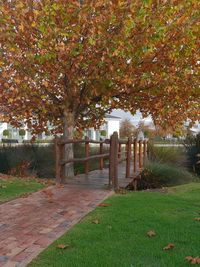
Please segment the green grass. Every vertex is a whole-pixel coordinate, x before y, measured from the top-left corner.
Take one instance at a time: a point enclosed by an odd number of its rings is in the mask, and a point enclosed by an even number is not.
[[[11,178],[4,180],[0,178],[0,204],[3,202],[17,198],[26,193],[30,193],[38,190],[44,187],[43,186],[43,185],[32,179],[27,179]]]
[[[200,226],[200,222],[193,220],[196,217],[200,217],[200,183],[192,183],[192,184],[171,188],[167,194],[144,192],[130,193],[123,195],[115,195],[104,202],[112,204],[108,207],[98,207],[83,220],[61,238],[39,255],[39,257],[32,262],[28,267],[132,267],[178,267],[191,266],[185,260],[185,256],[199,256],[200,240],[199,236]],[[172,250],[167,252],[161,249],[170,243],[174,243],[176,247]],[[156,236],[150,239],[146,234],[150,229],[156,231]],[[63,250],[57,248],[57,244],[63,244],[71,246]],[[99,220],[99,224],[92,224],[93,219]]]

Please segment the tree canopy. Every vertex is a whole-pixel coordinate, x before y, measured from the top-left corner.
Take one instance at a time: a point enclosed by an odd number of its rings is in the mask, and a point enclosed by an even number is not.
[[[169,124],[176,124],[178,120],[183,120],[188,117],[198,120],[200,97],[199,79],[200,59],[199,55],[200,39],[200,19],[199,15],[200,5],[199,0],[161,1],[147,0],[143,1],[107,0],[102,1],[48,0],[2,0],[0,6],[0,105],[3,118],[19,128],[23,122],[36,133],[47,130],[49,121],[54,126],[53,131],[58,132],[63,132],[63,120],[69,126],[80,128],[97,125],[101,122],[105,114],[114,108],[121,108],[134,112],[139,108],[145,114],[151,114],[156,123]]]

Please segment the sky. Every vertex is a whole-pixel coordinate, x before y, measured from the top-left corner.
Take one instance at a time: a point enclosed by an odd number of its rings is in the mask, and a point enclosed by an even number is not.
[[[137,111],[135,115],[133,115],[129,112],[126,112],[120,109],[114,109],[111,114],[111,115],[121,117],[122,120],[127,119],[129,119],[132,123],[134,126],[138,126],[138,124],[142,119],[145,123],[146,124],[151,124],[152,122],[152,120],[150,116],[146,118],[143,118],[143,117],[140,111]]]

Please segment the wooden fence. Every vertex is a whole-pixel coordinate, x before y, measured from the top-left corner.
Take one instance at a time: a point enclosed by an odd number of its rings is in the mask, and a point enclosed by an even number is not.
[[[109,159],[109,186],[115,190],[119,188],[118,179],[118,166],[121,161],[126,161],[126,178],[136,177],[143,167],[147,158],[148,140],[141,140],[133,139],[129,138],[128,140],[120,140],[116,131],[109,139],[97,141],[86,138],[82,140],[68,140],[64,138],[56,138],[55,144],[56,156],[56,179],[57,183],[62,183],[64,179],[64,169],[66,164],[79,162],[84,164],[85,174],[87,175],[89,171],[89,162],[94,159],[99,160],[99,170],[103,170],[104,166],[104,159]],[[64,157],[64,148],[66,144],[84,144],[85,148],[85,156],[82,158],[74,158],[66,160]],[[99,154],[94,155],[90,155],[90,144],[94,144],[99,145]],[[104,145],[109,147],[108,153],[104,153]],[[133,173],[131,173],[131,165],[133,165]]]

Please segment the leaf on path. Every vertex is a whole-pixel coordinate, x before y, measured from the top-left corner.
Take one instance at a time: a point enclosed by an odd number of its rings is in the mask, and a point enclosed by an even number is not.
[[[155,231],[151,230],[147,232],[147,236],[149,237],[153,237],[157,235],[156,234]]]
[[[111,204],[107,203],[101,203],[97,206],[106,207],[111,206]]]
[[[172,243],[168,244],[165,248],[164,246],[163,250],[167,251],[172,249],[176,246]]]
[[[197,257],[187,256],[185,259],[190,263],[194,265],[195,264],[200,264],[200,257]]]
[[[100,223],[98,219],[96,219],[91,222],[94,224],[99,224]]]
[[[25,193],[21,195],[21,198],[26,198],[32,193]]]
[[[62,184],[58,185],[57,184],[57,188],[62,188],[66,187]]]
[[[70,247],[68,244],[60,244],[56,246],[58,247],[56,248],[63,249],[61,250],[66,249]]]

